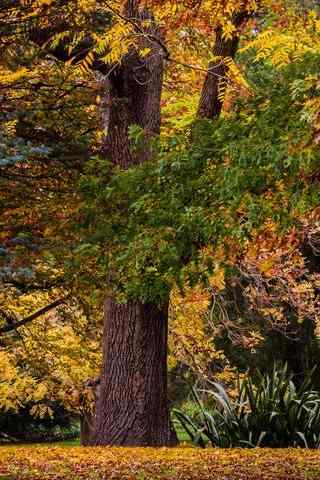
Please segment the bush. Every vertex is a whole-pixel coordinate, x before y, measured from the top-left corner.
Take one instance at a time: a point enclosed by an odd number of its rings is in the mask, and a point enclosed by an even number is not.
[[[197,406],[197,412],[191,416],[180,410],[174,410],[174,417],[189,436],[192,442],[198,446],[203,447],[209,444],[223,448],[236,447],[293,447],[320,448],[320,394],[311,387],[311,374],[299,388],[295,386],[286,367],[280,369],[274,368],[272,373],[264,376],[259,372],[257,381],[255,385],[252,379],[245,379],[239,387],[239,394],[235,401],[231,400],[221,384],[213,383],[211,389],[197,391],[194,387],[192,393]]]
[[[17,412],[0,412],[0,444],[11,442],[48,442],[72,439],[79,437],[80,431],[79,422],[78,418],[73,415],[56,402],[51,402],[50,407],[53,413],[52,417],[47,415],[43,418],[36,418],[30,415],[30,405],[21,409]]]

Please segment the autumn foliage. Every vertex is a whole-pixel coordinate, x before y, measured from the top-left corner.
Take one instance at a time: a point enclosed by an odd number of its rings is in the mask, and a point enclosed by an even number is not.
[[[0,468],[0,473],[4,478],[20,480],[52,479],[57,480],[83,480],[121,479],[133,480],[150,479],[176,480],[180,479],[189,480],[196,480],[200,478],[206,480],[248,480],[303,480],[307,478],[313,480],[318,479],[320,474],[320,457],[318,451],[277,450],[264,450],[262,455],[260,450],[228,450],[208,449],[204,451],[188,448],[166,449],[101,449],[36,446],[31,448],[26,446],[17,448],[9,447],[1,447]]]
[[[64,0],[4,1],[0,6],[0,279],[0,416],[26,411],[37,420],[53,419],[56,406],[75,416],[94,411],[95,394],[91,386],[99,377],[102,355],[101,343],[104,297],[111,296],[120,310],[125,305],[150,305],[169,314],[169,370],[187,372],[193,382],[202,385],[214,379],[222,383],[232,398],[236,393],[238,376],[254,375],[257,366],[265,369],[275,358],[286,363],[298,385],[311,369],[315,386],[320,387],[319,369],[312,370],[320,351],[320,239],[319,154],[320,132],[320,24],[318,7],[312,2],[261,0],[180,1]],[[232,478],[299,478],[301,466],[310,478],[317,478],[315,453],[276,452],[278,463],[267,449],[263,460],[257,452],[219,452],[212,450],[197,455],[194,450],[139,450],[139,460],[133,460],[136,451],[121,450],[35,449],[31,455],[27,448],[2,448],[3,471],[21,478],[70,478],[207,478]],[[160,81],[156,90],[155,123],[149,132],[140,114],[150,86],[150,78]],[[201,100],[209,83],[215,98],[211,116],[203,114]],[[140,351],[141,362],[130,368],[140,378],[139,366],[147,356]],[[158,74],[150,77],[154,58],[158,61]],[[121,103],[125,116],[117,118]],[[120,141],[109,132],[121,132]]]

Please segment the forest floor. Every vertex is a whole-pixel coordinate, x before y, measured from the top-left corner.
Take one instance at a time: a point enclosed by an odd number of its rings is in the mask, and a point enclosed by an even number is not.
[[[162,448],[155,449],[147,448],[91,448],[67,446],[32,445],[34,446],[0,446],[0,480],[7,480],[114,480],[228,480],[320,480],[320,451],[314,450],[276,449],[231,449],[227,450],[210,448],[203,450],[184,446],[170,449]]]

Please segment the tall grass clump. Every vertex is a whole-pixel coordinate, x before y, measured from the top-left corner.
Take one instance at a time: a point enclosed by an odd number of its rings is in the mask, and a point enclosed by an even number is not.
[[[223,448],[240,447],[276,447],[280,448],[291,447],[320,448],[320,393],[312,388],[311,379],[311,373],[301,386],[296,387],[286,366],[280,368],[275,367],[271,373],[264,375],[258,371],[256,382],[249,378],[244,379],[239,386],[239,391],[236,399],[232,400],[222,385],[212,382],[209,388],[201,390],[193,388],[192,395],[196,408],[191,414],[181,410],[174,410],[174,419],[187,434],[195,445],[202,447],[209,445]]]

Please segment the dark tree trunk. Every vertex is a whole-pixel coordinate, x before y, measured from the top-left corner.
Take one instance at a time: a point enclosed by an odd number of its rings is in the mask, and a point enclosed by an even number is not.
[[[91,439],[93,431],[93,425],[94,419],[93,415],[92,415],[88,413],[84,413],[80,418],[80,445],[85,446],[87,446],[91,444]]]
[[[168,445],[172,442],[167,395],[167,341],[168,305],[159,306],[151,304],[144,304],[137,301],[119,305],[114,298],[107,298],[105,304],[105,314],[103,344],[103,360],[99,399],[97,403],[95,429],[91,444],[102,445],[152,446]],[[117,68],[112,69],[107,81],[108,86],[104,104],[105,109],[104,116],[107,132],[103,152],[114,166],[127,169],[152,157],[149,139],[160,131],[160,104],[163,80],[164,53],[160,44],[144,37],[144,46],[150,47],[150,53],[141,59],[134,50],[128,53]],[[149,12],[139,8],[139,1],[127,1],[125,15],[137,22],[148,18],[153,39],[162,37]],[[143,151],[132,152],[128,130],[133,123],[144,129],[145,139]]]
[[[170,444],[170,428],[167,395],[167,320],[168,310],[167,305],[160,309],[153,305],[137,303],[117,304],[112,298],[106,300],[103,344],[104,348],[100,395],[97,406],[97,426],[95,438],[95,445],[159,446]]]
[[[220,58],[216,61],[210,62],[208,67],[208,71],[202,90],[197,114],[198,118],[213,119],[219,117],[221,112],[223,103],[219,97],[219,89],[226,84],[226,76],[228,68],[224,61],[227,57],[234,58],[237,51],[239,40],[239,35],[237,30],[233,38],[227,40],[223,38],[223,31],[220,26],[216,28],[216,36],[213,51],[213,55]],[[234,25],[238,29],[248,16],[248,14],[244,12],[242,13],[238,13],[233,20]]]
[[[91,443],[97,445],[113,445],[148,446],[172,445],[178,442],[174,433],[170,427],[167,393],[167,338],[168,304],[161,306],[131,302],[119,305],[112,297],[106,299],[103,345],[103,361],[99,399],[97,403],[95,430]],[[137,22],[149,19],[149,30],[153,39],[143,36],[143,46],[150,47],[150,53],[144,58],[140,58],[134,50],[128,53],[117,68],[112,68],[107,79],[107,91],[104,102],[105,111],[104,116],[107,135],[105,141],[103,153],[117,167],[125,169],[150,159],[152,155],[149,139],[160,132],[160,104],[163,81],[163,66],[165,54],[160,31],[147,10],[139,7],[139,0],[128,0],[123,14]],[[199,116],[211,118],[215,114],[207,113],[208,104],[214,103],[213,112],[217,111],[216,99],[219,86],[211,83],[211,75],[204,87],[199,109]],[[144,149],[138,152],[132,152],[128,130],[133,123],[144,129],[145,136]],[[220,33],[223,51],[218,50],[218,39],[216,47],[216,55],[230,56],[230,48],[236,49],[237,42],[226,50]],[[159,37],[160,43],[154,40]]]
[[[90,445],[93,439],[95,423],[95,408],[93,408],[91,402],[88,403],[87,394],[88,396],[88,389],[91,389],[91,394],[95,400],[95,405],[99,399],[100,385],[100,378],[92,379],[93,378],[86,380],[83,386],[84,391],[80,394],[80,445],[85,446]]]

